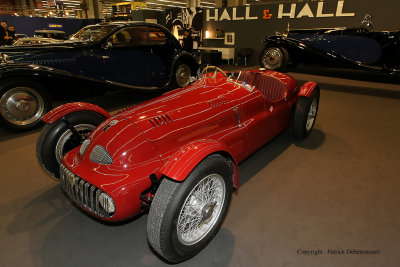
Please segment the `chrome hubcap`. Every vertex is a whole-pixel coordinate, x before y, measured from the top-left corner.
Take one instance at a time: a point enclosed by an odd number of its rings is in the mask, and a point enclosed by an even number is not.
[[[176,79],[178,86],[183,87],[187,86],[189,83],[191,73],[190,69],[187,65],[183,64],[179,66],[176,72]]]
[[[215,174],[211,174],[200,181],[189,194],[186,199],[179,214],[177,225],[178,240],[185,245],[192,245],[200,241],[206,236],[216,223],[221,213],[225,197],[225,183],[221,175]]]
[[[318,98],[314,97],[311,104],[310,109],[307,116],[306,129],[308,131],[310,131],[314,123],[316,117],[317,111],[317,99]]]
[[[17,125],[27,125],[33,123],[41,118],[45,110],[45,105],[44,100],[39,93],[32,89],[28,87],[16,87],[9,90],[1,97],[0,102],[0,111],[3,118],[8,122]]]
[[[61,137],[59,139],[56,145],[55,152],[56,158],[59,164],[63,163],[62,162],[62,159],[65,153],[74,148],[80,145],[95,128],[95,126],[90,124],[80,124],[74,126],[75,129],[78,133],[80,138],[74,140],[72,131],[69,129],[63,133]]]
[[[277,48],[271,48],[264,52],[263,61],[264,66],[268,69],[274,69],[280,67],[282,60],[282,52]]]

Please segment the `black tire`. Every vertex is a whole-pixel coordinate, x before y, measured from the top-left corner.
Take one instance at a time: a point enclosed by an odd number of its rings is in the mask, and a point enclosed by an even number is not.
[[[67,124],[62,118],[54,123],[45,125],[41,132],[36,145],[36,156],[41,166],[49,175],[58,180],[59,178],[59,169],[62,157],[65,153],[82,144],[82,143],[86,138],[101,122],[105,120],[105,117],[95,112],[87,111],[78,111],[64,116],[70,126],[75,128],[79,135],[79,137],[75,136],[67,125]]]
[[[317,88],[310,97],[300,96],[296,104],[295,112],[294,116],[293,123],[294,136],[300,139],[308,137],[312,130],[314,126],[317,117],[319,102],[320,90]]]
[[[182,88],[187,86],[190,82],[191,73],[191,69],[188,64],[178,62],[175,66],[174,69],[173,74],[173,78],[172,76],[173,81],[172,85],[173,87],[172,89],[178,88]]]
[[[18,79],[14,78],[0,81],[0,123],[11,130],[24,131],[30,130],[40,125],[42,116],[48,112],[51,108],[51,99],[46,89],[41,84],[29,79],[21,78]]]
[[[147,231],[149,242],[156,252],[168,261],[175,263],[183,261],[192,257],[205,247],[217,233],[222,223],[228,208],[232,193],[232,167],[230,162],[225,158],[219,155],[215,154],[204,159],[189,175],[184,182],[178,182],[170,180],[166,178],[163,179],[150,208],[147,225]],[[205,231],[195,240],[190,241],[190,237],[185,241],[184,234],[177,230],[178,225],[188,227],[190,223],[195,223],[189,220],[179,222],[185,218],[183,214],[188,211],[183,207],[188,205],[192,208],[191,212],[197,212],[201,221],[202,227],[198,227],[193,231]],[[219,187],[221,191],[205,191],[214,196],[213,203],[200,203],[199,198],[195,198],[196,193],[191,190],[199,189],[201,182],[213,180],[212,186]],[[197,210],[194,208],[197,203]],[[186,230],[194,229],[189,227]],[[222,188],[225,190],[223,195]]]
[[[282,47],[274,46],[266,46],[260,55],[260,66],[267,69],[272,70],[283,70],[286,66],[288,62],[289,58],[289,55],[286,49]]]

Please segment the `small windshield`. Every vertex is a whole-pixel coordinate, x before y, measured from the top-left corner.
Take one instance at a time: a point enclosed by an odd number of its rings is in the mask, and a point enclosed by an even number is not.
[[[70,40],[91,41],[97,41],[102,39],[103,38],[117,27],[116,25],[94,25],[96,26],[91,26],[85,27],[80,30],[70,38]]]

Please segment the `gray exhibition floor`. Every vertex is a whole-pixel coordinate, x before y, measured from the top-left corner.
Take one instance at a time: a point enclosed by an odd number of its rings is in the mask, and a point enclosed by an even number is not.
[[[380,79],[366,82],[301,73],[292,73],[298,80],[313,79],[321,82],[321,102],[315,129],[306,141],[295,141],[288,129],[240,165],[241,186],[233,195],[231,206],[221,230],[210,244],[198,255],[186,262],[181,266],[399,266],[400,258],[400,178],[400,85],[391,83],[379,83]],[[166,266],[149,248],[146,235],[146,214],[121,224],[105,224],[80,211],[63,195],[58,183],[42,172],[35,158],[35,144],[39,134],[39,130],[21,134],[11,134],[0,129],[0,266]],[[113,110],[150,97],[140,97],[128,92],[116,92],[90,99]],[[376,251],[378,254],[332,254],[334,249],[340,252],[344,249]],[[318,255],[306,255],[307,251]]]

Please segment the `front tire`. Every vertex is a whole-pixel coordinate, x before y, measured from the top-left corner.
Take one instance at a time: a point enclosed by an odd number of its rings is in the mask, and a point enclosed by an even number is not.
[[[310,97],[300,96],[296,104],[295,112],[294,117],[293,123],[294,135],[297,138],[302,139],[308,137],[312,130],[314,126],[316,119],[318,111],[320,91],[317,88]]]
[[[271,70],[281,70],[285,68],[288,62],[289,56],[289,55],[286,49],[282,47],[278,47],[272,46],[270,47],[266,47],[262,52],[260,56],[260,63],[261,67]]]
[[[14,130],[26,131],[34,128],[41,124],[41,117],[51,109],[51,99],[46,89],[40,84],[32,80],[26,79],[11,79],[0,83],[2,83],[0,89],[0,122],[8,128]]]
[[[61,119],[51,124],[46,124],[42,130],[36,145],[36,156],[41,166],[49,175],[58,180],[60,179],[59,170],[64,154],[82,144],[86,137],[106,118],[97,113],[89,111],[78,111],[65,116],[65,120]],[[74,128],[74,132],[69,128],[69,126]],[[65,122],[66,119],[69,125]]]
[[[183,261],[192,257],[205,247],[209,243],[219,230],[228,208],[232,193],[232,167],[230,162],[225,158],[216,154],[208,157],[201,162],[190,174],[184,182],[179,182],[173,181],[167,178],[163,179],[150,208],[147,226],[147,230],[149,242],[154,249],[164,258],[168,261],[174,263]]]

